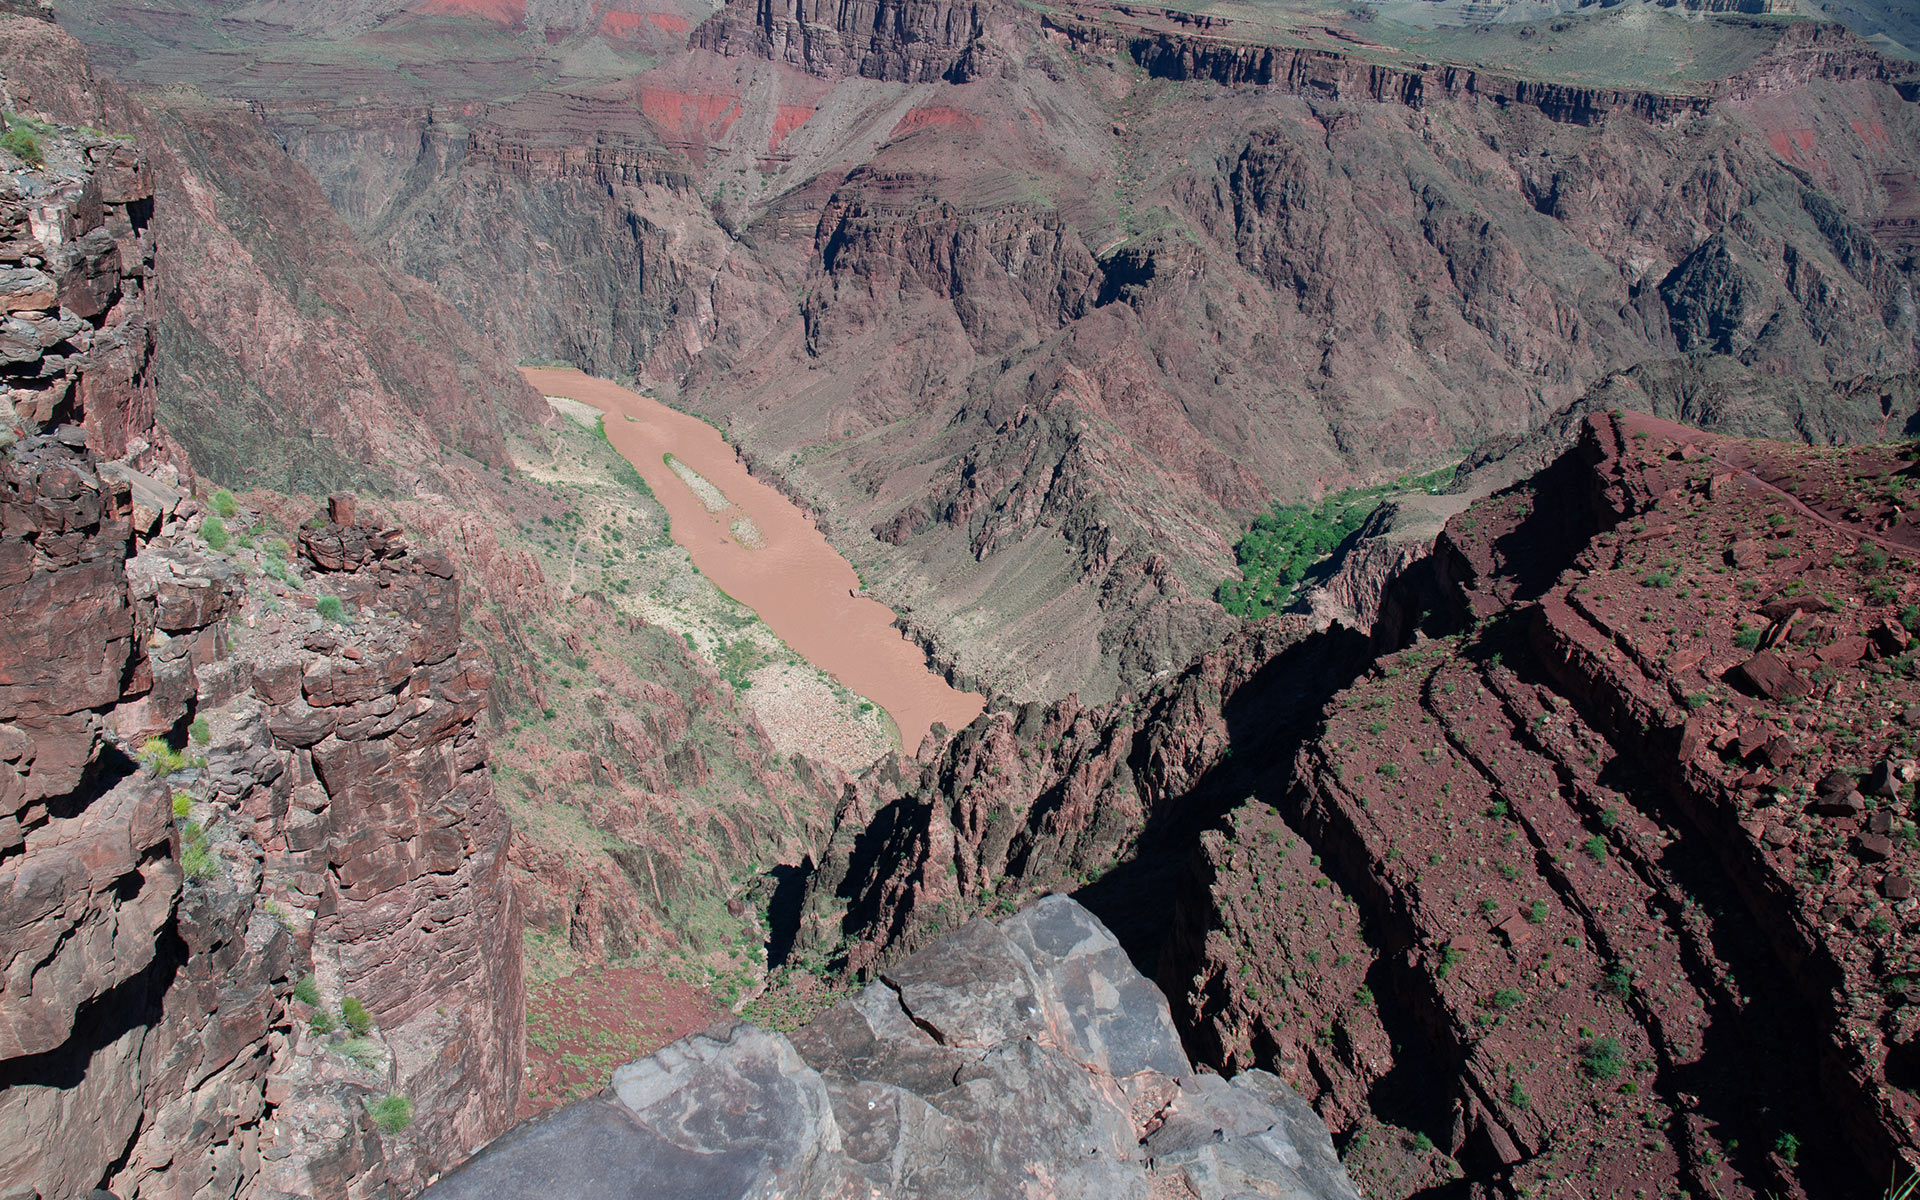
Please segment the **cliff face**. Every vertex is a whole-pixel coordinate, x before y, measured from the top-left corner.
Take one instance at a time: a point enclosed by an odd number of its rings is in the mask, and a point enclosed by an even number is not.
[[[1029,26],[1033,18],[1016,7],[992,2],[955,3],[950,0],[875,0],[845,5],[794,0],[784,5],[725,5],[692,33],[691,46],[725,55],[748,55],[785,63],[827,78],[859,77],[904,83],[967,82],[999,67],[1012,50],[1012,38],[995,38],[1017,26]]]
[[[1160,994],[1134,969],[1109,932],[1073,901],[1054,895],[996,927],[979,920],[895,967],[881,980],[788,1038],[747,1024],[714,1028],[619,1069],[606,1093],[513,1131],[425,1194],[437,1200],[517,1194],[580,1196],[600,1193],[611,1179],[671,1180],[682,1193],[717,1197],[796,1196],[988,1197],[1020,1190],[1087,1199],[1278,1194],[1322,1200],[1357,1200],[1321,1124],[1299,1098],[1265,1071],[1245,1071],[1231,1080],[1192,1073]]]
[[[494,799],[476,724],[490,674],[460,638],[458,587],[445,556],[411,554],[393,531],[354,525],[349,502],[303,533],[297,558],[252,514],[233,508],[222,528],[188,492],[144,386],[153,368],[142,299],[153,268],[147,164],[131,143],[40,127],[45,165],[7,175],[12,403],[0,425],[0,579],[9,625],[0,653],[0,920],[6,949],[0,970],[0,1172],[31,1194],[278,1196],[409,1194],[511,1120],[523,1061],[518,916],[505,872],[506,820]],[[411,1104],[412,1119],[375,1124],[366,1104],[392,1096]]]

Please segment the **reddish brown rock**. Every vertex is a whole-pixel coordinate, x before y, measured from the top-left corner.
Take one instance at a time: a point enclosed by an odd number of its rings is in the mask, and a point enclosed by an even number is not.
[[[1769,651],[1761,651],[1734,669],[1733,678],[1741,685],[1771,700],[1794,699],[1810,695],[1813,689],[1812,684],[1798,674],[1779,656]]]

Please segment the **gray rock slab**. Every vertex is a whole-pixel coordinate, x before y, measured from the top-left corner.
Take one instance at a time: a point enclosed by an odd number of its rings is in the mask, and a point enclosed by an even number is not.
[[[1160,1195],[1357,1200],[1318,1117],[1276,1077],[1255,1070],[1233,1080],[1192,1075],[1163,996],[1135,970],[1109,930],[1068,897],[1050,897],[1000,926],[977,922],[885,972],[882,979],[789,1038],[745,1025],[690,1037],[616,1071],[608,1092],[512,1130],[424,1194],[434,1200],[656,1197],[695,1200],[884,1198],[895,1200],[1141,1200]],[[1142,1137],[1156,1115],[1164,1124]]]

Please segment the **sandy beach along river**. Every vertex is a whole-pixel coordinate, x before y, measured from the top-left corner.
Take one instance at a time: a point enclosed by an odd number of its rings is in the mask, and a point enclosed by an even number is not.
[[[603,411],[610,444],[633,464],[671,515],[673,540],[688,550],[696,566],[728,594],[752,608],[788,646],[846,686],[884,708],[899,729],[907,752],[912,753],[935,721],[960,729],[983,709],[982,696],[956,690],[928,668],[922,651],[893,626],[894,613],[878,601],[857,596],[858,575],[793,503],[774,488],[754,478],[716,428],[619,385],[569,369],[522,368],[523,375],[541,393],[575,400]],[[689,470],[712,486],[702,497],[684,475]],[[670,453],[684,469],[677,473],[664,459]]]

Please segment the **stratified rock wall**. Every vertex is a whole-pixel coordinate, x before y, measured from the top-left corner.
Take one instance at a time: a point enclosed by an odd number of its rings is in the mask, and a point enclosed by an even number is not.
[[[926,1200],[1032,1194],[1088,1200],[1284,1195],[1310,1200],[1358,1200],[1321,1123],[1295,1094],[1264,1070],[1231,1079],[1193,1073],[1159,992],[1134,968],[1108,930],[1072,900],[1053,895],[997,927],[975,920],[788,1038],[750,1025],[717,1028],[617,1070],[608,1092],[516,1129],[425,1195],[433,1200],[536,1195],[556,1200],[603,1195],[632,1181],[680,1195],[812,1197],[882,1195]]]
[[[65,1198],[105,1186],[125,1195],[244,1197],[409,1195],[510,1121],[524,1054],[518,916],[505,870],[506,819],[493,796],[477,724],[491,673],[459,634],[459,586],[444,555],[411,553],[394,531],[355,523],[350,501],[306,533],[299,561],[234,540],[181,485],[180,464],[154,419],[142,284],[152,271],[149,170],[132,143],[42,127],[40,166],[0,175],[8,405],[0,420],[0,910],[0,1179],[32,1196]],[[410,1103],[412,1120],[374,1124],[367,1104],[391,1096]],[[352,1040],[323,1036],[327,1024],[344,1024]],[[318,611],[321,586],[342,608]]]
[[[1908,1173],[1920,1144],[1914,1099],[1916,938],[1914,792],[1920,701],[1912,650],[1920,622],[1912,446],[1826,451],[1718,436],[1631,412],[1591,417],[1574,448],[1546,470],[1457,514],[1404,586],[1427,595],[1432,636],[1390,654],[1328,702],[1315,738],[1258,784],[1233,820],[1200,840],[1159,975],[1200,1053],[1225,1067],[1267,1065],[1300,1087],[1348,1144],[1348,1165],[1372,1194],[1403,1197],[1464,1174],[1537,1187],[1572,1170],[1598,1195],[1659,1182],[1725,1195],[1849,1196]]]

